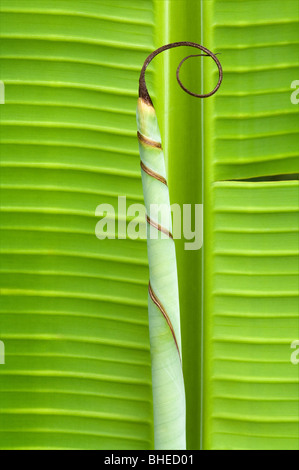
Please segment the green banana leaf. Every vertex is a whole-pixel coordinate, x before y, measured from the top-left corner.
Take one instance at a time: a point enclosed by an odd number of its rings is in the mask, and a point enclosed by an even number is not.
[[[148,266],[145,240],[98,240],[94,232],[99,218],[95,214],[98,204],[112,204],[117,214],[119,194],[127,197],[127,205],[143,201],[135,118],[137,87],[140,65],[154,46],[153,11],[151,1],[60,1],[1,1],[1,76],[6,88],[6,103],[1,109],[1,309],[0,338],[4,343],[6,365],[0,368],[0,448],[69,449],[145,449],[153,447],[153,415],[147,303]]]
[[[110,203],[118,214],[118,195],[127,196],[127,205],[143,201],[135,117],[139,71],[146,56],[158,46],[174,41],[186,40],[201,43],[219,55],[224,71],[224,81],[217,95],[203,102],[185,94],[176,84],[175,69],[182,58],[193,52],[182,47],[159,56],[147,71],[147,81],[157,111],[167,163],[171,203],[204,204],[204,248],[197,251],[184,251],[185,240],[176,240],[181,311],[183,361],[187,403],[187,440],[189,449],[299,449],[298,366],[291,363],[291,342],[299,339],[298,308],[298,180],[298,109],[291,101],[291,83],[298,78],[298,0],[112,0],[85,1],[81,0],[1,0],[1,78],[5,85],[6,104],[0,106],[1,134],[1,197],[0,272],[1,278],[0,339],[5,345],[5,365],[0,364],[0,449],[150,449],[154,446],[152,393],[147,306],[148,263],[145,240],[98,240],[95,235],[97,205]],[[182,65],[181,81],[195,92],[211,90],[217,82],[216,68],[208,58],[194,58]]]
[[[291,362],[291,343],[299,337],[298,268],[299,224],[298,214],[299,204],[299,149],[297,132],[299,122],[298,109],[291,101],[291,84],[299,72],[298,53],[298,2],[292,0],[271,2],[247,0],[242,2],[216,0],[204,3],[204,19],[210,26],[204,30],[204,41],[214,50],[220,51],[225,77],[221,93],[205,104],[204,116],[209,125],[205,125],[205,229],[204,378],[203,438],[205,449],[299,449],[298,367]],[[205,83],[214,73],[209,63],[205,70]]]
[[[227,449],[241,448],[298,449],[299,436],[298,389],[298,367],[291,363],[291,343],[299,337],[298,272],[298,192],[299,148],[296,134],[299,122],[297,108],[291,101],[292,83],[298,75],[298,1],[223,0],[158,2],[158,29],[160,44],[185,39],[203,44],[219,55],[224,71],[224,81],[218,93],[201,104],[178,89],[174,72],[180,60],[193,51],[174,51],[158,66],[157,75],[164,78],[157,98],[163,103],[160,119],[164,124],[162,140],[166,141],[171,203],[204,203],[204,240],[203,251],[189,253],[184,250],[184,240],[177,241],[178,270],[181,306],[182,340],[187,406],[187,432],[188,448]],[[217,67],[207,58],[195,58],[184,64],[182,71],[183,83],[195,92],[209,92],[217,83]],[[246,182],[245,179],[260,179],[261,182]],[[197,72],[200,61],[203,73]]]

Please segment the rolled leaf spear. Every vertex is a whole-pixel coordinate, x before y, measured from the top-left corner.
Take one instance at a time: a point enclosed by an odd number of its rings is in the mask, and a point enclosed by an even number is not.
[[[144,197],[147,216],[147,240],[150,278],[149,289],[149,324],[152,366],[152,375],[154,419],[155,449],[182,450],[186,449],[186,413],[185,394],[182,368],[180,316],[177,270],[175,247],[172,232],[171,212],[164,157],[161,142],[161,137],[154,107],[145,82],[145,70],[154,57],[165,50],[181,46],[189,46],[199,49],[205,53],[197,55],[212,57],[219,69],[219,80],[213,91],[207,94],[195,94],[184,87],[179,76],[180,69],[185,60],[195,55],[185,57],[180,63],[177,70],[177,80],[182,89],[194,97],[205,98],[213,95],[220,87],[223,74],[221,65],[216,55],[201,45],[190,42],[176,42],[161,47],[147,57],[141,71],[139,83],[139,96],[137,110],[137,122]]]

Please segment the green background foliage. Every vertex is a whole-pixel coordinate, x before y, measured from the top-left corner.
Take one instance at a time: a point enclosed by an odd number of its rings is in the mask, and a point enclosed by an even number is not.
[[[0,369],[1,408],[0,419],[0,448],[70,448],[137,449],[153,447],[152,395],[147,310],[147,289],[148,275],[146,241],[116,240],[99,241],[95,235],[95,210],[99,204],[110,203],[117,209],[117,195],[126,195],[128,204],[143,201],[136,130],[136,94],[140,65],[153,47],[153,14],[151,2],[97,1],[1,1],[1,78],[6,84],[6,104],[1,107],[1,288],[1,319],[0,336],[6,346],[6,366]]]
[[[217,0],[204,3],[204,17],[209,25],[204,32],[204,41],[213,50],[221,50],[221,61],[226,73],[221,92],[205,104],[205,255],[204,366],[204,448],[232,449],[299,449],[298,368],[290,362],[290,345],[299,334],[298,269],[299,223],[298,214],[299,188],[295,173],[299,171],[298,109],[290,100],[291,84],[298,74],[298,54],[294,53],[298,45],[298,1],[248,1],[236,2]],[[213,72],[209,63],[205,69],[206,82]],[[261,181],[242,181],[258,177]],[[287,181],[289,173],[294,180]]]
[[[168,42],[186,40],[202,43],[220,57],[224,70],[224,82],[218,94],[203,102],[185,94],[176,84],[175,71],[180,60],[194,50],[179,48],[156,58],[146,75],[157,111],[167,160],[171,203],[204,203],[204,251],[184,252],[184,240],[176,241],[181,304],[182,343],[187,402],[187,436],[189,449],[281,448],[299,449],[298,367],[290,363],[290,344],[299,337],[298,286],[298,190],[298,108],[290,102],[291,82],[298,78],[298,0],[127,0],[71,0],[1,0],[1,59],[0,78],[6,86],[6,104],[1,106],[1,303],[0,338],[6,345],[6,366],[0,366],[0,448],[74,448],[130,449],[153,448],[153,416],[147,310],[148,267],[145,241],[119,240],[98,241],[95,236],[96,206],[107,202],[117,207],[117,195],[127,195],[128,204],[143,201],[135,117],[139,70],[146,56],[155,48]],[[208,58],[195,58],[183,64],[182,81],[194,91],[210,91],[216,83],[216,67]]]

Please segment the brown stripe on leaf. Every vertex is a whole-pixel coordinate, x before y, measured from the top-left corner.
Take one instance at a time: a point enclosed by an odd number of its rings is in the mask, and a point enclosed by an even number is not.
[[[173,236],[171,232],[170,232],[159,224],[155,222],[154,222],[147,214],[146,219],[148,223],[149,224],[155,228],[159,231],[163,233],[170,238],[173,239]]]
[[[161,182],[167,186],[167,182],[165,178],[149,168],[141,161],[140,163],[142,170],[150,176],[156,179]]]
[[[161,143],[154,141],[144,136],[138,131],[137,133],[138,139],[139,141],[145,145],[147,145],[155,148],[162,149],[162,147]]]
[[[151,286],[151,283],[149,283],[149,293],[150,297],[154,303],[156,305],[163,315],[170,329],[175,342],[175,343],[179,356],[181,362],[181,357],[179,348],[175,333],[170,319],[166,311],[161,303],[155,294]]]

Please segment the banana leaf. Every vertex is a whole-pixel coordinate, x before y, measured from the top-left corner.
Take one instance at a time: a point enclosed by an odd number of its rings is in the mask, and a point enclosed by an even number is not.
[[[242,2],[215,0],[204,4],[203,17],[210,26],[204,31],[204,39],[212,49],[220,51],[225,77],[221,93],[205,104],[204,116],[210,126],[205,126],[205,262],[204,397],[203,417],[204,423],[204,447],[211,449],[299,449],[298,369],[291,361],[291,343],[299,337],[298,270],[299,222],[298,218],[299,188],[298,182],[299,162],[299,148],[297,134],[299,121],[297,108],[291,101],[291,84],[299,72],[298,55],[294,52],[298,45],[298,5],[296,1],[257,2],[250,0]],[[205,82],[215,74],[208,63],[205,72]]]
[[[204,249],[191,254],[184,250],[184,240],[176,240],[182,325],[182,345],[187,405],[187,442],[190,449],[264,449],[298,449],[298,370],[291,360],[291,343],[299,337],[298,278],[298,137],[298,110],[291,100],[292,84],[298,74],[298,4],[296,0],[271,2],[250,0],[184,2],[179,0],[174,2],[157,2],[159,11],[157,29],[161,43],[173,42],[182,37],[205,45],[219,55],[224,71],[224,79],[220,91],[200,105],[176,87],[175,70],[185,51],[174,51],[160,64],[156,75],[164,78],[158,96],[162,104],[160,122],[164,123],[162,135],[167,151],[171,203],[204,203]],[[195,92],[209,92],[217,82],[217,69],[211,61],[194,58],[182,68],[183,83]]]
[[[111,204],[118,215],[118,195],[127,196],[127,205],[143,202],[135,119],[139,71],[147,54],[164,43],[186,40],[203,44],[219,56],[225,72],[220,92],[203,103],[185,94],[176,84],[175,69],[182,58],[190,53],[190,49],[173,50],[156,59],[146,76],[158,116],[166,160],[171,203],[204,204],[204,246],[200,251],[184,251],[185,240],[176,240],[182,329],[182,351],[187,403],[187,448],[192,449],[298,449],[298,366],[291,363],[292,343],[299,339],[298,308],[298,180],[298,110],[291,102],[292,82],[298,78],[298,0],[131,0],[90,0],[1,0],[1,59],[0,78],[5,84],[6,104],[0,106],[1,134],[1,264],[0,340],[5,344],[5,365],[0,364],[0,449],[151,449],[154,445],[152,389],[147,304],[148,265],[145,240],[98,240],[95,235],[97,205]],[[195,92],[209,91],[215,86],[217,70],[207,58],[194,58],[182,65],[181,81]],[[117,225],[124,222],[120,213]]]
[[[1,77],[6,89],[6,104],[1,107],[1,300],[0,339],[5,345],[5,364],[0,367],[0,449],[153,449],[153,412],[147,306],[148,263],[145,240],[114,239],[98,240],[95,234],[97,206],[110,203],[118,215],[118,196],[127,196],[127,205],[143,202],[135,118],[136,94],[140,65],[154,46],[153,10],[151,1],[118,1],[10,0],[1,2]]]

